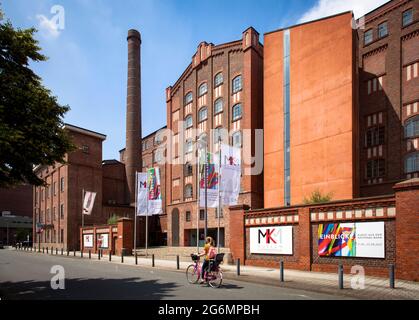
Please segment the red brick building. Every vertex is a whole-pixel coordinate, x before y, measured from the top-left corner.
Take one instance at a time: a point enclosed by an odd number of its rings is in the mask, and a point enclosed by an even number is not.
[[[218,152],[218,135],[222,136],[222,142],[239,146],[246,144],[248,152],[243,152],[244,167],[249,167],[250,159],[255,150],[254,130],[247,136],[246,129],[262,129],[263,95],[263,47],[259,40],[259,33],[251,27],[243,32],[242,39],[219,45],[205,42],[200,43],[191,63],[176,82],[166,90],[167,112],[167,127],[173,134],[170,141],[172,153],[167,155],[170,163],[166,167],[166,187],[167,237],[169,246],[195,246],[197,223],[200,229],[200,241],[204,236],[204,210],[197,209],[197,173],[196,158],[197,138],[206,141],[208,152]],[[262,172],[257,175],[243,175],[240,202],[255,208],[261,207],[263,202]],[[230,240],[228,221],[229,210],[225,208],[221,213],[220,245],[228,247]],[[208,233],[216,240],[218,221],[216,209],[208,209]]]

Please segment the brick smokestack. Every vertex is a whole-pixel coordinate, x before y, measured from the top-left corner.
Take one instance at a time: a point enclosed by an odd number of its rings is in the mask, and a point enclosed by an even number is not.
[[[127,91],[127,103],[126,126],[126,141],[125,162],[128,190],[128,199],[130,204],[135,204],[135,173],[142,170],[141,141],[141,34],[136,30],[132,29],[128,31],[127,43],[128,41],[128,68]]]

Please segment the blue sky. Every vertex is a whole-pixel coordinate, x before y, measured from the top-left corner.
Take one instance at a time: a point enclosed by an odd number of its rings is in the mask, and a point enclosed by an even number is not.
[[[47,62],[32,64],[32,68],[43,78],[44,85],[58,97],[60,103],[69,105],[71,109],[65,118],[66,122],[108,135],[103,148],[103,159],[119,159],[118,151],[125,146],[125,118],[127,55],[126,35],[129,28],[138,29],[142,35],[142,117],[143,135],[147,135],[165,125],[166,119],[165,88],[174,83],[188,65],[200,42],[205,41],[217,44],[239,39],[246,28],[252,26],[261,34],[294,24],[353,9],[357,18],[387,1],[385,0],[262,0],[255,1],[237,0],[213,0],[205,2],[193,0],[126,0],[122,1],[104,0],[0,0],[6,18],[10,19],[14,26],[22,28],[36,27],[39,31],[36,37],[40,42],[44,54],[50,58]],[[52,22],[56,12],[50,13],[55,4],[64,7],[64,26]]]

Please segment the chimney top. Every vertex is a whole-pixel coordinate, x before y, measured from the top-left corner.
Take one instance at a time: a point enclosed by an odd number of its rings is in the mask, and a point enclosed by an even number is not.
[[[134,29],[130,29],[128,32],[127,40],[129,40],[131,38],[135,38],[139,40],[140,43],[141,41],[141,36],[140,32]]]

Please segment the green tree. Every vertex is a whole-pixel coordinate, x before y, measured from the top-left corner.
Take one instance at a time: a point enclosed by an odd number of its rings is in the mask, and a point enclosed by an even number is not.
[[[117,222],[119,218],[117,215],[113,214],[108,220],[109,221],[107,221],[109,225],[113,225],[118,223]]]
[[[35,185],[42,185],[43,181],[36,176],[33,171],[34,167],[38,165],[51,165],[57,162],[63,163],[65,154],[74,148],[67,133],[64,129],[63,117],[70,107],[60,105],[50,91],[42,85],[41,80],[29,67],[29,61],[37,62],[46,61],[46,57],[40,53],[41,49],[34,37],[35,29],[14,29],[10,21],[0,22],[0,187],[10,187],[23,183],[29,183]]]
[[[305,204],[313,204],[326,203],[331,201],[332,197],[332,193],[328,193],[324,195],[322,194],[320,190],[316,190],[312,192],[309,198],[304,197],[303,202]]]

